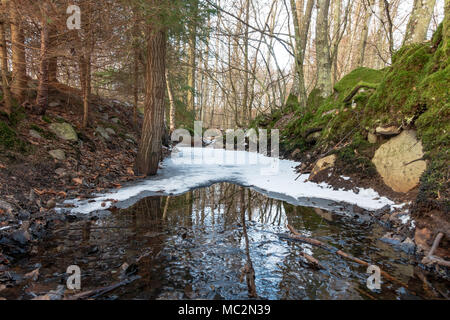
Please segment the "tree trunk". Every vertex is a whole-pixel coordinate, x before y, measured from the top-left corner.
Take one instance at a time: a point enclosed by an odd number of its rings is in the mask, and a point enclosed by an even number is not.
[[[372,15],[372,8],[371,8],[373,0],[369,0],[368,3],[364,3],[365,9],[365,14],[363,23],[363,27],[360,40],[358,52],[359,53],[359,57],[357,62],[357,66],[360,67],[364,66],[368,37],[369,34],[370,22]]]
[[[195,103],[196,81],[195,83],[196,77],[196,49],[197,41],[196,14],[197,8],[194,8],[193,16],[193,20],[190,24],[189,29],[189,38],[188,43],[189,47],[188,56],[188,84],[187,84],[189,88],[187,96],[187,106],[189,111],[193,111],[195,116]]]
[[[436,0],[414,0],[414,4],[412,12],[408,23],[404,40],[404,45],[415,43],[421,43],[426,40],[427,34],[435,6]]]
[[[143,175],[155,175],[158,170],[159,162],[161,158],[161,149],[162,135],[164,127],[164,112],[166,85],[165,77],[166,63],[165,64],[167,42],[165,30],[154,30],[151,25],[148,28],[146,76],[146,97],[144,111],[144,120],[139,151],[136,164],[138,174]]]
[[[44,113],[48,105],[49,79],[48,46],[49,48],[49,35],[47,17],[48,10],[47,6],[48,4],[44,1],[41,6],[41,40],[40,57],[39,76],[38,91],[36,101],[36,105],[41,108]]]
[[[10,4],[11,29],[12,49],[12,64],[13,70],[12,74],[11,91],[12,93],[21,104],[25,99],[27,86],[26,65],[26,57],[24,43],[25,39],[21,23],[21,19],[18,13],[15,1]]]
[[[169,114],[169,128],[171,133],[175,130],[176,114],[176,110],[172,88],[170,84],[170,81],[168,69],[166,69],[165,73],[167,89],[169,100],[170,109]]]
[[[295,94],[298,95],[298,101],[301,107],[306,107],[307,97],[304,74],[304,65],[305,53],[311,20],[312,14],[312,10],[314,6],[314,0],[308,0],[305,12],[304,10],[304,0],[291,0],[291,8],[293,16],[295,35],[295,43],[296,41],[295,53],[296,57],[295,62],[296,73],[293,86],[294,90],[291,90],[291,94]]]
[[[316,25],[316,49],[317,71],[317,87],[320,91],[320,95],[325,98],[332,93],[332,71],[331,73],[332,66],[330,52],[330,47],[328,37],[329,30],[328,25],[328,16],[330,4],[330,0],[318,0],[317,5],[318,9]]]
[[[56,56],[57,38],[57,32],[55,27],[51,26],[49,29],[49,56],[48,61],[49,69],[48,74],[49,72],[49,84],[52,85],[56,84],[58,82],[57,78],[58,66],[58,57]]]
[[[7,76],[8,74],[8,61],[6,43],[6,28],[8,24],[7,21],[8,14],[7,16],[8,5],[7,0],[3,0],[1,3],[0,30],[0,47],[1,45],[0,53],[1,65],[2,83],[4,106],[4,110],[8,115],[12,112],[11,101],[11,97],[9,89]]]

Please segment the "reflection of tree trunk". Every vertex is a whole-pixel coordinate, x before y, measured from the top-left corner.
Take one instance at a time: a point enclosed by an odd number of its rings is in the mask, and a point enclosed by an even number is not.
[[[255,273],[251,259],[250,254],[249,244],[249,240],[247,232],[245,213],[245,188],[241,188],[241,222],[243,227],[243,231],[246,249],[246,253],[247,261],[243,271],[245,272],[246,280],[250,299],[251,298],[256,298],[258,297],[256,289],[255,280]]]
[[[39,76],[38,91],[36,99],[36,105],[42,109],[44,113],[48,105],[49,77],[48,53],[49,45],[49,35],[48,16],[47,18],[48,10],[48,4],[45,0],[42,5],[41,12],[41,40],[40,57]]]

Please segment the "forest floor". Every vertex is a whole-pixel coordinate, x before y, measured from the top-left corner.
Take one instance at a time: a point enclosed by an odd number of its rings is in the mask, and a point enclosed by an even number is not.
[[[79,199],[88,199],[94,193],[110,189],[121,188],[123,184],[138,180],[143,177],[136,176],[133,169],[138,146],[138,135],[132,122],[132,107],[119,101],[102,99],[94,95],[90,108],[90,122],[88,128],[81,130],[83,110],[79,90],[60,85],[51,92],[49,106],[44,116],[37,114],[28,103],[16,108],[10,120],[0,116],[0,242],[2,249],[0,253],[0,266],[14,262],[15,258],[33,251],[39,239],[44,236],[49,226],[60,223],[71,218],[56,213],[54,209],[57,203],[63,202],[66,198]],[[49,127],[55,123],[66,123],[73,127],[78,137],[77,141],[64,140],[56,135]],[[141,116],[138,116],[138,127],[142,121]],[[57,149],[56,158],[51,155]]]

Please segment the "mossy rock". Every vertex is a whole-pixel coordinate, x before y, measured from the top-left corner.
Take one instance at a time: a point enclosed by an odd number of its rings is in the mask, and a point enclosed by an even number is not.
[[[66,141],[71,141],[75,142],[78,141],[78,136],[76,132],[72,126],[70,124],[66,123],[54,123],[49,126],[50,131],[52,132],[59,138]]]

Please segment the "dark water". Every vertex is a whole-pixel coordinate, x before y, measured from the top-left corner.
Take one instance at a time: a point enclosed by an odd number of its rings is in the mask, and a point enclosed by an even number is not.
[[[379,225],[311,208],[297,207],[267,197],[245,188],[225,183],[193,191],[178,197],[153,197],[144,199],[128,209],[115,211],[108,215],[92,221],[80,221],[57,226],[53,236],[40,247],[37,256],[22,262],[29,273],[37,263],[41,265],[39,280],[8,297],[29,299],[55,289],[59,284],[65,284],[66,268],[70,265],[78,265],[82,271],[82,292],[117,283],[128,277],[138,275],[139,279],[100,297],[102,299],[246,299],[255,291],[259,299],[411,299],[436,297],[415,274],[423,272],[412,264],[412,257],[378,240],[385,231]],[[286,224],[292,225],[303,234],[330,244],[361,259],[377,265],[394,277],[406,284],[408,288],[382,279],[381,291],[372,292],[366,287],[366,268],[333,253],[307,244],[289,242],[279,238],[278,234],[287,233]],[[312,255],[324,266],[324,270],[315,270],[299,255],[300,251]],[[245,265],[253,266],[255,277],[254,288],[246,280]],[[432,282],[433,286],[448,294],[446,284]],[[132,266],[124,273],[120,267],[125,263]],[[247,224],[245,230],[242,222],[244,218]]]

